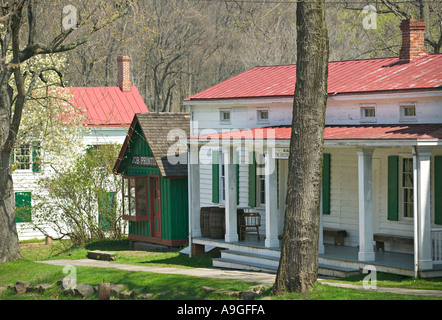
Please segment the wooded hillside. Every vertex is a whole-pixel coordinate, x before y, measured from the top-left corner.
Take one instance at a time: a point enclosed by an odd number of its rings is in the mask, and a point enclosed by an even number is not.
[[[266,0],[244,1],[222,0],[140,0],[131,2],[129,13],[110,27],[98,32],[84,45],[68,53],[68,66],[64,72],[67,86],[104,86],[115,85],[117,80],[117,55],[129,55],[132,59],[132,81],[137,87],[151,111],[180,111],[182,99],[257,65],[275,65],[296,63],[296,0]],[[330,61],[379,57],[398,56],[401,40],[399,25],[401,19],[427,17],[427,52],[440,52],[442,43],[442,5],[440,0],[417,0],[403,1],[383,0],[376,2],[349,0],[331,0],[326,2],[326,17],[330,41]],[[47,28],[60,28],[61,23],[53,23],[63,19],[62,7],[69,1],[51,2],[53,15],[48,13],[48,3],[38,1],[40,19],[48,19]],[[70,1],[77,9],[79,15],[88,11],[89,1]],[[367,4],[377,4],[378,15],[362,10]]]

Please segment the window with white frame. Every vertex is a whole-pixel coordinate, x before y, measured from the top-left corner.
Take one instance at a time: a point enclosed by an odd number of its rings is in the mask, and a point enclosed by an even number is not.
[[[14,157],[15,165],[18,170],[30,170],[31,168],[32,160],[31,145],[28,143],[23,143],[18,146],[18,147],[14,149]]]
[[[400,109],[400,120],[403,121],[416,121],[417,119],[417,115],[416,104],[414,103],[403,103],[399,105]]]
[[[414,214],[414,209],[413,211],[414,206],[413,187],[413,158],[401,158],[400,175],[400,211],[403,218],[413,218]]]
[[[18,146],[14,148],[12,155],[13,164],[14,170],[31,170],[35,173],[39,173],[41,170],[41,157],[40,142],[36,141],[31,143],[24,143],[18,144]]]
[[[361,122],[376,122],[376,106],[373,104],[369,104],[371,105],[361,105],[360,110],[361,108]]]
[[[260,123],[265,123],[269,122],[269,110],[267,109],[258,109],[257,112],[257,121]]]
[[[231,120],[231,113],[230,109],[220,109],[220,123],[223,124],[230,124]]]

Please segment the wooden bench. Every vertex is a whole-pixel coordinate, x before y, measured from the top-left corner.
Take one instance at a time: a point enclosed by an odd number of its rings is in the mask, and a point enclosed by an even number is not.
[[[88,251],[87,256],[87,258],[91,259],[100,260],[111,261],[115,261],[114,253],[98,251]]]
[[[373,238],[376,243],[376,251],[380,250],[384,251],[384,243],[387,242],[395,244],[402,244],[413,245],[414,243],[414,238],[412,237],[387,234],[375,234],[374,233]]]
[[[334,238],[334,244],[337,245],[344,245],[344,239],[347,235],[347,234],[346,230],[342,229],[330,228],[323,228],[323,235],[325,236],[329,236]]]

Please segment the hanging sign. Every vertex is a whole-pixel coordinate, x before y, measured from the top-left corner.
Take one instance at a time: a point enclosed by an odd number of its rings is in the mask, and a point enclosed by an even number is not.
[[[133,165],[146,166],[156,166],[156,163],[154,157],[144,156],[133,156],[132,159],[132,163]]]
[[[275,158],[278,159],[288,159],[289,157],[290,149],[288,148],[276,148],[275,151]]]

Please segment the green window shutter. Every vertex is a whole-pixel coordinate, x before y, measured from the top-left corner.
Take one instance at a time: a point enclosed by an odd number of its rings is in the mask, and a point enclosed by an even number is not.
[[[442,224],[442,156],[435,156],[434,159],[434,169],[435,183],[434,187],[435,211],[435,224]]]
[[[388,220],[393,221],[398,221],[399,213],[399,156],[389,156],[388,159]]]
[[[212,153],[212,202],[215,203],[219,203],[219,151],[217,150],[213,150]]]
[[[31,211],[32,207],[31,202],[31,192],[16,192],[15,195],[15,206],[16,222],[31,222]]]
[[[240,160],[239,156],[239,152],[237,150],[236,154],[236,158],[237,160],[235,165],[236,175],[236,182],[237,205],[239,205],[239,172],[239,164]]]
[[[249,155],[252,159],[252,163],[248,165],[248,190],[249,192],[248,196],[249,200],[248,199],[248,204],[251,208],[256,206],[256,164],[255,153],[253,152]]]
[[[41,151],[40,142],[38,141],[32,143],[32,171],[35,173],[41,172]]]
[[[323,214],[325,214],[329,215],[330,213],[330,154],[323,154],[323,161],[322,182],[322,210]]]
[[[113,218],[115,218],[116,213],[115,202],[116,192],[108,192],[105,194],[100,196],[99,211],[100,212],[99,217],[99,224],[103,229],[104,230],[110,230],[111,226],[111,222]]]

